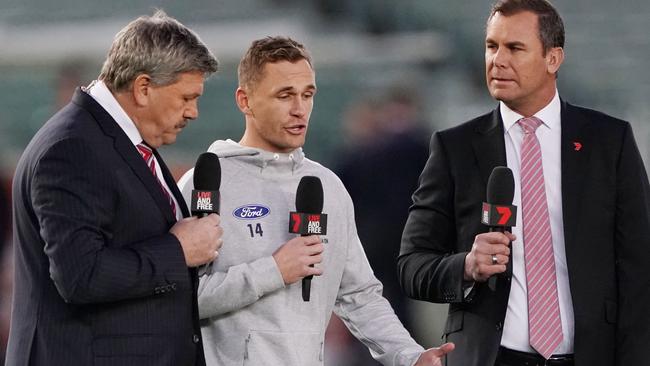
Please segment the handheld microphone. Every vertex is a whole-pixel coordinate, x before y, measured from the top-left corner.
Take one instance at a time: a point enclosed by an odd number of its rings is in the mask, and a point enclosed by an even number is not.
[[[201,218],[213,213],[219,214],[220,210],[220,196],[219,192],[221,180],[221,168],[218,156],[210,152],[199,154],[194,170],[193,180],[194,186],[191,195],[191,205],[190,210],[192,215]],[[212,261],[199,269],[199,275],[212,274]]]
[[[219,214],[220,206],[220,198],[219,191],[221,180],[221,168],[218,156],[210,152],[206,152],[201,154],[198,158],[195,166],[193,179],[194,185],[191,196],[191,206],[190,208],[192,215],[201,218],[213,213]]]
[[[321,181],[318,177],[312,176],[303,176],[299,183],[296,194],[296,212],[290,212],[289,229],[289,233],[296,233],[302,236],[315,235],[326,235],[327,227],[327,214],[322,214],[323,202],[323,190]],[[311,282],[313,275],[302,278],[302,295],[303,301],[309,301],[310,295]]]
[[[496,166],[493,170],[488,180],[487,189],[487,202],[484,202],[482,208],[482,223],[489,226],[489,232],[503,232],[516,225],[516,213],[517,207],[512,204],[514,193],[514,180],[512,171],[508,168],[503,166]],[[493,292],[496,288],[496,276],[491,276],[488,280],[488,286]]]

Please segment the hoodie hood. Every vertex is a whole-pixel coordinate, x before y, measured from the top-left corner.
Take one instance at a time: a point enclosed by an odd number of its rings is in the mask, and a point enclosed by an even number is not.
[[[229,138],[228,140],[217,140],[208,148],[208,152],[216,153],[221,159],[235,158],[239,161],[257,166],[263,170],[270,167],[282,170],[288,168],[292,171],[294,171],[301,166],[305,158],[302,148],[298,148],[289,153],[277,153],[266,151],[261,149],[243,146]]]

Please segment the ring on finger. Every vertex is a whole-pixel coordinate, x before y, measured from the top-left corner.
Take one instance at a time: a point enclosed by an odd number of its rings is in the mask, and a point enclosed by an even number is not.
[[[491,257],[492,263],[492,265],[494,265],[498,264],[498,259],[496,255],[497,254],[493,254]]]

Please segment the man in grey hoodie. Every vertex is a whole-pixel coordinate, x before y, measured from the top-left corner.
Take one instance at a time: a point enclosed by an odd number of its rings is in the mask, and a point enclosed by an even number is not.
[[[268,37],[254,42],[239,64],[239,86],[236,92],[236,101],[245,118],[246,128],[240,142],[218,140],[208,148],[220,157],[222,170],[221,209],[224,244],[211,272],[201,278],[198,298],[207,364],[212,365],[265,365],[306,366],[323,364],[324,333],[333,311],[339,316],[355,336],[368,347],[373,357],[384,365],[441,365],[441,358],[455,346],[447,344],[426,351],[413,340],[399,321],[390,305],[382,296],[382,285],[374,276],[356,232],[352,201],[338,177],[327,168],[306,158],[302,150],[316,91],[315,75],[309,55],[302,45],[288,38]],[[303,237],[288,233],[289,212],[295,210],[296,189],[301,178],[308,175],[319,177],[323,184],[324,198],[323,212],[328,214],[327,235]],[[178,182],[184,196],[188,200],[192,189],[193,173],[191,169]],[[310,302],[301,299],[301,279],[309,275],[316,275],[312,282]]]

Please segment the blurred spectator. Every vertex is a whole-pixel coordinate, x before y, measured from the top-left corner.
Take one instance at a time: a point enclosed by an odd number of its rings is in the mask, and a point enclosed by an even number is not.
[[[382,133],[382,129],[380,124],[381,102],[379,97],[370,96],[360,101],[348,106],[343,117],[342,129],[345,147],[346,151],[350,150],[350,152],[364,151],[371,146],[376,143]]]
[[[70,59],[62,62],[53,68],[52,76],[47,85],[50,89],[46,94],[48,98],[30,108],[31,112],[27,122],[24,127],[28,127],[25,133],[25,145],[36,131],[42,126],[43,122],[48,120],[52,115],[69,103],[75,90],[78,86],[87,85],[92,78],[86,78],[86,70],[92,63],[79,59]]]
[[[55,97],[55,104],[53,110],[57,111],[69,103],[76,88],[81,85],[87,85],[89,80],[84,80],[84,70],[87,63],[80,60],[68,60],[59,67],[58,73],[54,81],[53,86]]]
[[[397,281],[396,263],[402,231],[407,218],[411,195],[417,186],[418,178],[428,156],[428,131],[415,96],[410,90],[400,87],[392,87],[382,97],[370,97],[350,106],[344,116],[344,130],[348,147],[343,152],[337,172],[353,199],[358,233],[375,274],[384,286],[384,296],[388,299],[407,330],[413,332],[407,310],[407,299],[402,293]],[[353,362],[345,365],[377,365],[370,357],[352,356],[357,347],[361,353],[364,348],[354,345],[353,337],[345,337],[346,330],[336,326],[337,321],[333,319],[328,330],[329,339],[336,337],[340,352]],[[345,349],[344,342],[347,338],[351,342]]]

